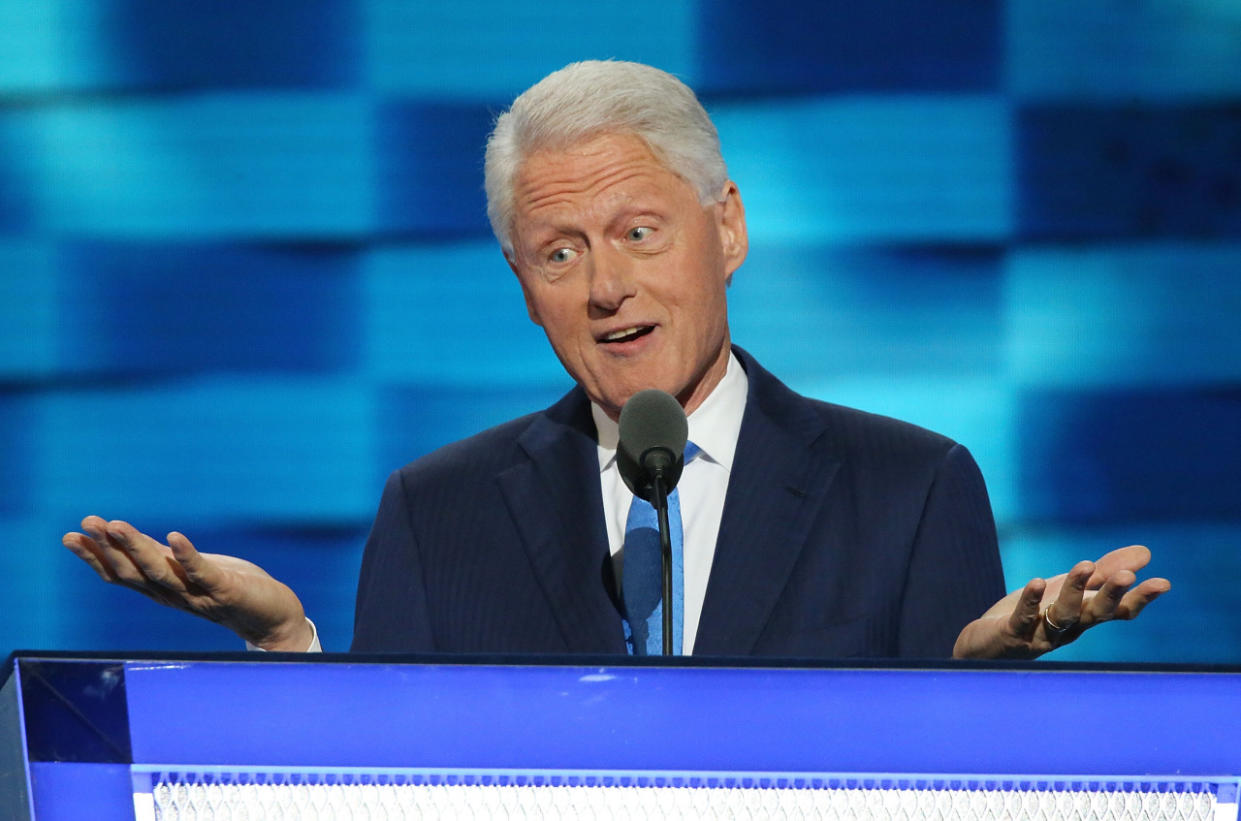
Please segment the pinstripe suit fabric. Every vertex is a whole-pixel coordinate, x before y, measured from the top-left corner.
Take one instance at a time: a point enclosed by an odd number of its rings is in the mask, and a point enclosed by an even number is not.
[[[993,518],[982,477],[964,446],[903,422],[801,397],[788,389],[741,349],[735,349],[749,379],[749,392],[695,648],[696,655],[814,658],[882,657],[933,658],[949,655],[958,631],[1004,593]],[[621,618],[614,602],[593,428],[587,398],[577,387],[551,407],[447,446],[391,474],[366,548],[358,589],[353,650],[371,652],[626,653]]]

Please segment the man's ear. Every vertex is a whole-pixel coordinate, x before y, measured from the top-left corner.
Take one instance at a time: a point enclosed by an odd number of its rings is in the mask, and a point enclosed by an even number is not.
[[[748,253],[748,233],[746,224],[744,207],[737,185],[731,180],[726,183],[720,202],[719,219],[718,226],[725,264],[726,282],[731,282],[732,275],[743,263]]]
[[[505,252],[504,256],[510,268],[516,277],[521,288],[528,314],[532,322],[541,327],[543,326],[526,280],[510,252]]]

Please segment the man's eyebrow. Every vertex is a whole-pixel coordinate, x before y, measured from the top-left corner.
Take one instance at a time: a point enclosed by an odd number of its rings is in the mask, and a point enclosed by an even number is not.
[[[638,217],[650,217],[656,220],[665,220],[664,209],[660,209],[648,202],[639,202],[631,204],[626,204],[610,217],[607,223],[607,229],[611,231],[628,222]]]
[[[546,220],[532,219],[532,225],[523,233],[537,246],[563,236],[575,236],[585,232],[579,223],[559,218],[555,216],[550,216]],[[608,216],[604,224],[605,230],[610,231],[636,217],[647,216],[659,220],[666,220],[665,210],[646,200],[638,202],[624,203]]]
[[[569,222],[557,221],[552,221],[539,224],[528,230],[527,233],[536,248],[563,237],[575,235],[581,233],[580,229],[573,226]]]

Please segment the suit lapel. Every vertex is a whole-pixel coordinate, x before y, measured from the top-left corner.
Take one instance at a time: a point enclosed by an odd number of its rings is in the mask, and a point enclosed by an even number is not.
[[[745,365],[750,386],[694,651],[695,654],[740,656],[751,653],[795,566],[816,515],[839,466],[823,443],[823,422],[805,403],[738,348],[738,356]]]
[[[600,487],[594,426],[584,395],[576,389],[545,413],[538,415],[517,441],[527,456],[497,477],[532,567],[570,652],[625,653],[621,619],[608,593],[603,574],[609,556]]]

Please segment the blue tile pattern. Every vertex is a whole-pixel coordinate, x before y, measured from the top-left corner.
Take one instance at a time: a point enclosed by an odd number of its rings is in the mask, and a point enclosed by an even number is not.
[[[526,310],[483,216],[481,148],[492,117],[521,89],[567,61],[595,56],[645,60],[679,74],[703,93],[748,207],[753,252],[732,286],[734,338],[799,390],[914,421],[960,439],[974,451],[991,487],[1011,586],[1123,543],[1147,542],[1177,587],[1133,628],[1109,627],[1058,654],[1063,659],[1241,662],[1241,617],[1234,606],[1241,509],[1241,19],[1232,0],[1145,3],[1020,0],[841,4],[682,0],[411,3],[387,0],[136,3],[132,0],[0,0],[0,524],[9,541],[0,555],[0,654],[12,648],[235,648],[232,637],[100,583],[57,544],[86,512],[128,519],[158,535],[180,528],[206,549],[242,554],[269,568],[302,593],[330,649],[347,647],[360,549],[386,472],[443,443],[549,403],[568,383]]]

